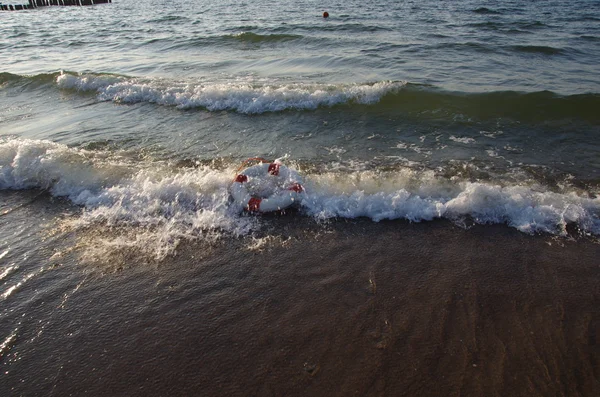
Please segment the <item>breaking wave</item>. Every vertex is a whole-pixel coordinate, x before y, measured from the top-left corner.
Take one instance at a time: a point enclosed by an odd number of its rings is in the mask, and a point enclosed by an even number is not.
[[[399,81],[384,81],[364,83],[331,84],[268,82],[244,78],[229,79],[224,81],[175,80],[151,78],[141,78],[110,74],[59,72],[57,73],[23,76],[7,73],[0,73],[0,86],[9,84],[32,85],[36,90],[39,85],[48,86],[95,96],[100,101],[110,101],[123,104],[147,103],[184,109],[205,109],[209,111],[231,111],[246,114],[258,114],[287,111],[305,111],[338,106],[367,106],[383,112],[403,113],[408,116],[423,119],[455,120],[457,116],[478,120],[506,118],[524,122],[545,122],[549,120],[574,119],[595,124],[600,123],[600,93],[561,95],[549,91],[529,92],[502,91],[479,93],[468,93],[443,90],[430,86]]]
[[[401,82],[381,82],[370,84],[358,84],[336,85],[296,83],[284,84],[259,84],[243,81],[216,83],[196,83],[159,80],[150,80],[100,75],[76,75],[64,73],[57,76],[56,81],[60,88],[88,92],[96,92],[99,100],[121,103],[132,103],[145,102],[168,106],[174,106],[181,109],[204,108],[211,111],[231,110],[247,114],[256,114],[289,110],[311,110],[323,106],[331,106],[348,103],[373,104],[377,102],[385,95],[400,89],[406,84]]]
[[[52,196],[63,197],[83,208],[82,215],[73,222],[74,227],[83,229],[100,225],[110,229],[123,228],[131,230],[129,238],[124,240],[122,235],[109,239],[110,244],[126,244],[150,251],[158,260],[173,253],[181,240],[214,240],[222,237],[247,235],[260,226],[260,217],[251,216],[230,205],[228,189],[237,164],[214,167],[203,165],[182,168],[162,162],[138,162],[118,153],[84,150],[46,141],[18,139],[5,139],[0,142],[0,189],[46,189]],[[505,184],[493,181],[477,182],[447,177],[433,171],[400,168],[393,170],[338,169],[325,165],[318,173],[306,170],[304,174],[306,192],[299,207],[300,214],[320,219],[365,217],[377,221],[388,219],[402,219],[414,222],[428,221],[440,218],[460,222],[467,218],[478,224],[506,224],[526,233],[544,233],[567,235],[567,225],[572,225],[585,235],[600,235],[600,198],[592,193],[566,189],[560,193],[538,184]]]

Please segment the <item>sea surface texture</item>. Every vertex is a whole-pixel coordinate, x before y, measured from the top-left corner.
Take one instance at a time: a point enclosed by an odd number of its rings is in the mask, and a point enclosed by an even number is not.
[[[400,375],[434,373],[431,366],[439,360],[411,350],[392,353],[413,358],[412,364],[397,373],[360,348],[361,335],[374,340],[375,352],[393,350],[392,335],[402,338],[395,304],[378,305],[375,329],[352,329],[364,319],[357,312],[336,320],[342,336],[336,340],[335,325],[318,329],[329,343],[358,346],[335,354],[309,342],[328,312],[361,307],[360,297],[386,293],[385,280],[398,282],[386,298],[393,303],[400,288],[417,288],[420,280],[433,280],[443,291],[454,291],[456,283],[396,273],[407,254],[417,273],[437,265],[456,271],[462,266],[489,263],[493,274],[511,273],[530,259],[543,261],[544,274],[561,285],[567,307],[583,297],[568,295],[575,284],[562,284],[551,263],[587,263],[589,280],[598,280],[600,221],[600,2],[596,0],[554,1],[312,1],[116,0],[111,4],[83,7],[48,7],[0,14],[0,395],[305,395],[402,395],[436,395],[427,376],[399,385],[385,384]],[[542,339],[550,346],[565,343],[552,367],[538,348],[522,359],[547,366],[545,374],[511,384],[511,367],[499,363],[483,379],[504,379],[504,383],[469,384],[462,375],[448,373],[450,395],[520,395],[594,395],[598,390],[598,366],[568,359],[599,350],[570,350],[570,338],[595,342],[600,320],[596,306],[575,328]],[[229,187],[242,161],[255,156],[278,161],[300,174],[304,190],[295,206],[282,214],[253,215],[231,200]],[[511,345],[486,353],[474,334],[465,371],[476,367],[486,358],[510,357]],[[564,377],[560,361],[581,369],[581,378]],[[545,318],[535,305],[510,318]],[[336,360],[354,365],[363,357],[364,369],[341,366],[332,374]],[[440,323],[424,316],[421,331]],[[498,237],[486,256],[477,249]],[[293,361],[296,366],[283,376],[273,375]],[[439,333],[428,338],[441,346],[448,342]],[[338,285],[325,295],[315,293],[328,284]],[[449,300],[432,292],[432,305]],[[311,312],[309,295],[324,312]],[[355,274],[364,285],[357,296]],[[491,345],[504,337],[484,336]],[[418,304],[411,314],[426,316]],[[241,357],[226,356],[239,348]],[[250,359],[269,352],[255,364]],[[294,291],[301,285],[312,292]]]

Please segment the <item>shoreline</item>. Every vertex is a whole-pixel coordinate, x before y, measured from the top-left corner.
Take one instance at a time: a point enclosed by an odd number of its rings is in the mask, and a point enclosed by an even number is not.
[[[263,246],[250,251],[244,238],[216,244],[203,254],[199,245],[188,244],[179,248],[177,256],[159,264],[132,263],[119,269],[87,268],[85,283],[69,298],[61,317],[49,324],[34,345],[16,341],[21,360],[13,365],[6,380],[24,394],[53,389],[53,394],[124,395],[161,395],[348,396],[438,396],[478,395],[495,396],[594,396],[599,389],[600,274],[598,242],[559,240],[543,236],[530,236],[501,225],[475,226],[467,231],[444,221],[417,224],[399,221],[341,221],[311,229],[303,219],[294,216],[269,219],[272,237]],[[55,353],[54,361],[46,357],[36,365],[36,346]],[[37,375],[25,383],[17,382],[25,368],[36,368]],[[58,272],[82,272],[84,263],[61,267]]]

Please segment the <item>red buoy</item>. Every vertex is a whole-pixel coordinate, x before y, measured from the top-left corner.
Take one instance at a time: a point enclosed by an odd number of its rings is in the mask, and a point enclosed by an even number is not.
[[[276,163],[271,163],[268,168],[268,173],[275,176],[279,175],[279,173],[280,165]]]
[[[323,14],[323,18],[328,18],[329,16],[328,12],[324,12]]]
[[[304,189],[301,184],[297,183],[294,183],[287,189],[298,193],[300,193],[304,191]]]
[[[247,211],[252,212],[258,212],[260,209],[260,204],[262,200],[261,198],[252,197],[248,202],[246,209]]]
[[[238,174],[235,179],[234,182],[243,183],[247,182],[248,180],[247,176],[242,174]]]

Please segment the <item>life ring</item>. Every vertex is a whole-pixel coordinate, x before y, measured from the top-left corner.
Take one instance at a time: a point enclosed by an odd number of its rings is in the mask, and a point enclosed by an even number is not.
[[[247,211],[252,212],[270,212],[283,210],[300,201],[304,190],[301,184],[301,178],[298,173],[279,163],[275,162],[266,162],[255,165],[246,168],[237,174],[230,187],[230,193],[237,205]]]

